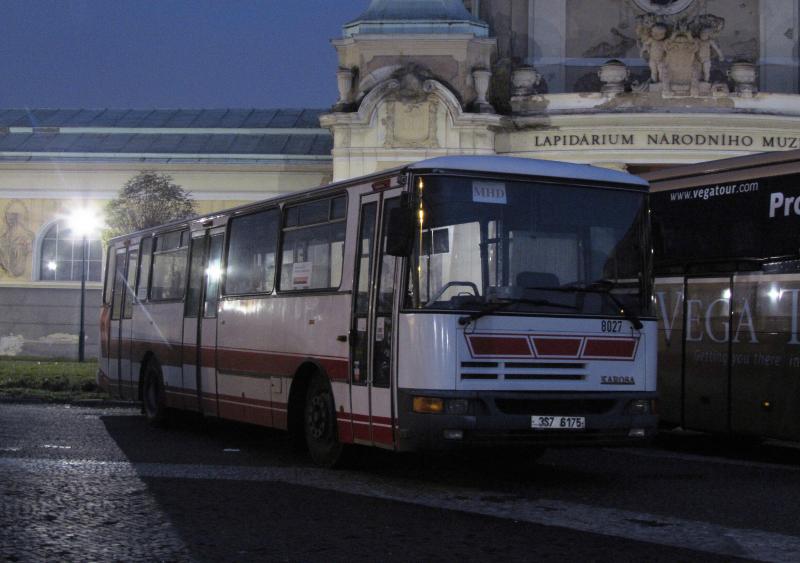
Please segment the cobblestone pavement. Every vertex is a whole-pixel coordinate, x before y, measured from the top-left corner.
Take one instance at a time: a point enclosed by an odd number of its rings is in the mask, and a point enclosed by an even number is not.
[[[227,423],[204,423],[187,416],[167,431],[148,428],[135,410],[0,404],[0,561],[364,561],[455,560],[729,561],[739,556],[775,561],[796,561],[800,552],[800,528],[796,498],[800,467],[795,460],[706,459],[692,452],[578,450],[549,453],[538,466],[515,463],[496,457],[365,455],[355,471],[327,471],[310,466],[305,457],[294,452],[284,434]],[[767,509],[755,516],[750,500],[760,494]],[[713,507],[702,506],[709,500],[705,488],[713,489]],[[781,498],[794,489],[795,500]]]

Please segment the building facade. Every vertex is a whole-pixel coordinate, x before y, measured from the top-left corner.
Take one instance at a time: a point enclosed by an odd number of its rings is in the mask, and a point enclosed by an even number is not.
[[[340,110],[323,117],[323,123],[334,132],[334,177],[343,177],[368,172],[402,161],[450,153],[497,154],[575,161],[641,172],[665,166],[796,147],[800,141],[800,98],[798,94],[798,33],[800,18],[798,0],[473,0],[469,2],[430,0],[427,21],[416,16],[415,0],[375,0],[360,18],[344,26],[343,38],[333,42],[339,54]]]
[[[78,350],[80,287],[83,239],[70,232],[69,216],[78,209],[101,216],[106,203],[117,195],[126,181],[145,169],[168,174],[193,197],[199,214],[330,182],[331,133],[319,127],[319,110],[0,110],[0,337],[0,356],[29,356],[76,357]],[[86,357],[98,356],[98,323],[103,255],[99,229],[89,236],[87,261],[86,330]]]
[[[432,157],[453,154],[497,154],[580,162],[640,173],[665,167],[754,153],[800,148],[800,71],[798,49],[800,6],[799,0],[372,0],[361,16],[343,25],[341,37],[332,42],[338,56],[338,98],[329,110],[0,110],[0,355],[74,356],[77,351],[79,243],[64,221],[73,208],[101,208],[130,177],[145,169],[168,173],[195,198],[201,213]],[[96,320],[102,252],[95,236],[89,254],[88,356],[97,354]]]

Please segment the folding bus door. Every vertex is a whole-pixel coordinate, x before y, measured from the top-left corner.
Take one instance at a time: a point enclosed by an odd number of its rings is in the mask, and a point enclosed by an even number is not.
[[[183,372],[182,377],[182,385],[187,397],[191,394],[195,395],[196,400],[186,399],[184,407],[214,416],[218,413],[217,404],[216,363],[218,285],[220,277],[223,236],[221,232],[198,231],[192,234],[190,249],[190,257],[188,289],[184,306],[182,359]]]
[[[139,247],[129,249],[127,256],[127,263],[124,282],[122,312],[119,330],[120,339],[119,352],[119,367],[121,396],[125,399],[137,399],[138,390],[134,382],[134,375],[132,371],[133,343],[133,309],[136,301],[135,288],[135,281],[138,263]]]
[[[393,352],[396,339],[393,316],[395,297],[396,257],[384,256],[385,236],[381,234],[382,228],[379,211],[382,207],[385,213],[399,202],[399,189],[390,192],[369,194],[361,199],[357,255],[355,260],[354,291],[351,332],[351,394],[354,438],[356,442],[391,448],[394,446],[393,377]]]
[[[122,368],[121,363],[123,352],[122,329],[122,316],[126,290],[125,291],[127,258],[127,248],[120,248],[115,251],[112,302],[109,330],[109,353],[108,376],[116,394],[122,397]]]

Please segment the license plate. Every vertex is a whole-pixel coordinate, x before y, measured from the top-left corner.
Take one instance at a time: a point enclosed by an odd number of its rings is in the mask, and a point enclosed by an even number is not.
[[[538,429],[569,430],[580,430],[585,428],[585,417],[545,416],[533,415],[531,418],[531,428]]]

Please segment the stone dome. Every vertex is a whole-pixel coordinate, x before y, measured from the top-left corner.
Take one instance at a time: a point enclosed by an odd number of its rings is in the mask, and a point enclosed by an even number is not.
[[[461,0],[373,0],[366,11],[359,17],[343,26],[343,37],[351,37],[355,35],[390,34],[468,34],[480,37],[488,37],[488,24],[474,17],[465,7]]]

